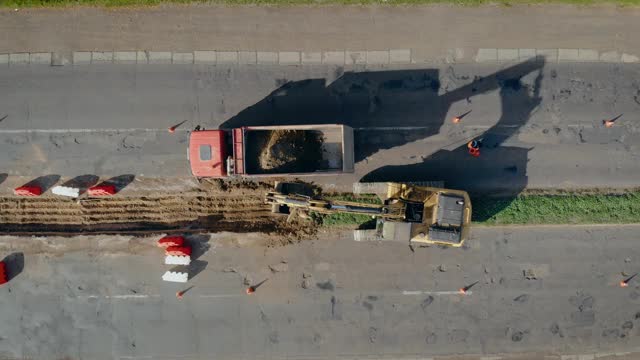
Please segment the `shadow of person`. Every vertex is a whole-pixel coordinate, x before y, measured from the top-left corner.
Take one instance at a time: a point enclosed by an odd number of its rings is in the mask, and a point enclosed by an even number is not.
[[[347,72],[327,86],[325,79],[308,79],[300,81],[287,82],[257,103],[247,108],[220,126],[224,129],[246,126],[275,125],[342,124],[354,127],[355,161],[360,161],[381,150],[391,148],[438,134],[453,103],[495,90],[510,84],[518,84],[522,77],[544,67],[544,61],[533,59],[506,68],[486,77],[477,77],[469,84],[449,91],[441,88],[439,69],[402,70],[367,72]]]
[[[87,175],[81,175],[73,178],[63,183],[62,186],[76,188],[80,189],[79,194],[82,194],[87,191],[87,189],[97,184],[99,177],[95,175],[85,174]]]
[[[46,175],[38,177],[30,181],[22,186],[36,186],[41,188],[43,194],[47,191],[57,183],[60,179],[60,175],[56,175],[52,174],[53,175]]]
[[[6,256],[2,261],[6,264],[6,271],[7,281],[9,282],[23,272],[24,268],[24,254],[21,252],[17,252]]]
[[[0,173],[0,185],[8,178],[8,174],[6,173]]]

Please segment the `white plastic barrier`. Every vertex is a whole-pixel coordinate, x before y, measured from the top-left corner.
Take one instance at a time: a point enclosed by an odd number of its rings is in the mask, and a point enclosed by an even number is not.
[[[170,265],[189,265],[191,261],[191,260],[190,256],[171,255],[167,255],[165,258],[165,264]]]
[[[52,188],[52,193],[57,195],[77,198],[80,194],[80,190],[81,189],[77,188],[62,186],[56,186]]]
[[[176,272],[168,271],[163,274],[162,279],[164,281],[171,282],[175,282],[186,283],[188,280],[188,273],[184,272]]]

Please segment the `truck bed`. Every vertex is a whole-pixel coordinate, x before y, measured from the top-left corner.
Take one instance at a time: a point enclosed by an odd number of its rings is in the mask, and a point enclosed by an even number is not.
[[[308,125],[306,126],[287,126],[253,127],[244,128],[244,159],[246,175],[291,174],[298,174],[337,173],[345,171],[345,156],[347,161],[348,168],[353,169],[353,160],[352,129],[347,127],[347,133],[345,137],[345,128],[341,125]],[[345,138],[349,139],[346,148],[344,142]]]

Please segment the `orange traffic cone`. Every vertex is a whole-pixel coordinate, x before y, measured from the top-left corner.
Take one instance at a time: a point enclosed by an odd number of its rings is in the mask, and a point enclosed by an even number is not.
[[[194,287],[192,286],[189,287],[183,290],[177,292],[176,295],[177,299],[182,299],[184,295],[188,291],[192,288]]]
[[[629,281],[633,279],[639,273],[637,273],[625,279],[620,282],[620,287],[628,287],[628,285]]]
[[[249,286],[246,290],[246,294],[250,295],[254,293],[255,293],[255,287],[253,286]]]
[[[459,289],[459,293],[463,295],[466,295],[469,289],[478,283],[480,281],[476,281],[476,282],[470,284],[464,287]]]
[[[452,118],[452,122],[455,124],[458,124],[462,119],[463,118],[471,112],[471,110],[468,111],[458,116],[456,116]]]
[[[175,130],[180,126],[186,122],[188,120],[185,120],[168,128],[169,133],[175,133]]]
[[[611,119],[605,120],[603,120],[603,124],[606,128],[610,128],[614,125],[616,120],[620,118],[623,114],[621,114]]]

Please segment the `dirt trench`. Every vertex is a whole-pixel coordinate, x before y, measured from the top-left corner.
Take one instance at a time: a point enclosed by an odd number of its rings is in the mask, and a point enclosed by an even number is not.
[[[0,234],[20,234],[25,233],[49,235],[58,234],[107,234],[167,232],[232,232],[239,233],[258,232],[267,234],[272,238],[265,243],[268,245],[280,245],[298,241],[312,236],[316,231],[315,226],[308,224],[302,226],[295,222],[287,222],[286,218],[272,214],[269,206],[263,202],[264,188],[223,188],[204,191],[197,191],[175,195],[155,196],[118,196],[106,198],[87,198],[79,200],[50,196],[31,198],[24,198],[12,196],[0,197]]]

